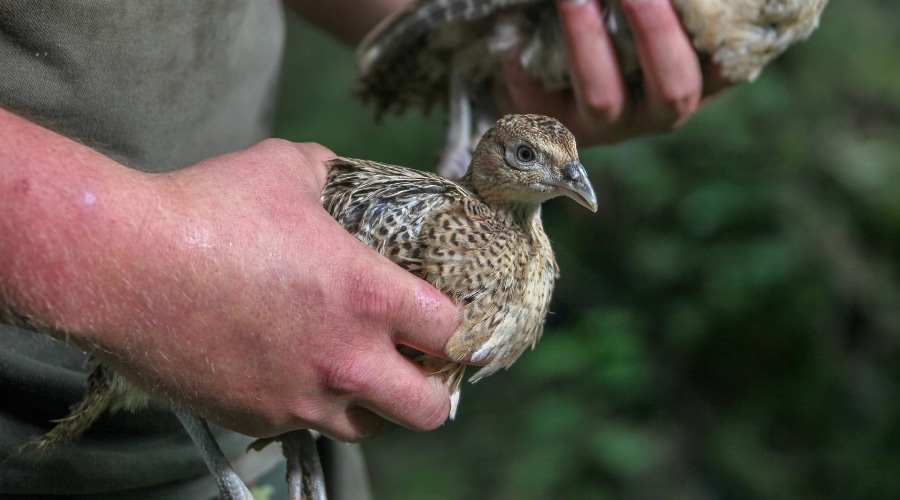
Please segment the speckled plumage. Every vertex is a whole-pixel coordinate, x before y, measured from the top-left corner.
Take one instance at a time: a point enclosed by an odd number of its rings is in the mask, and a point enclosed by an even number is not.
[[[451,71],[459,71],[470,85],[482,87],[501,79],[497,49],[519,41],[523,47],[521,61],[524,67],[552,88],[567,86],[568,78],[561,33],[554,0],[418,0],[386,20],[368,35],[359,46],[357,56],[361,77],[363,96],[374,101],[378,112],[401,111],[410,106],[428,107],[445,103],[449,92]],[[708,55],[721,66],[723,77],[735,82],[754,79],[765,65],[795,42],[807,38],[816,27],[828,0],[671,0],[698,52]],[[607,0],[603,2],[607,25],[617,47],[621,66],[630,74],[639,67],[619,0]]]
[[[449,107],[451,114],[448,142],[439,172],[453,178],[462,174],[468,154],[457,150],[469,148],[469,136],[478,137],[484,113],[491,113],[487,90],[503,79],[497,50],[516,44],[521,44],[521,63],[529,72],[542,80],[548,89],[560,89],[570,86],[564,46],[554,0],[418,0],[386,20],[369,34],[359,46],[357,55],[363,99],[374,103],[376,114],[400,113],[409,108]],[[816,27],[827,0],[671,0],[697,51],[717,63],[724,78],[734,82],[754,79],[765,65],[795,42],[805,39]],[[631,83],[640,79],[640,68],[620,0],[606,0],[602,2],[607,27],[615,44],[622,72]],[[470,134],[469,127],[474,125],[476,131]]]
[[[477,380],[511,364],[540,338],[558,268],[540,219],[540,204],[563,193],[596,210],[595,195],[579,162],[573,136],[555,119],[534,115],[509,115],[501,120],[483,136],[475,150],[469,171],[458,183],[430,173],[368,161],[340,158],[333,161],[322,199],[327,210],[358,239],[412,273],[429,282],[457,302],[465,304],[462,324],[448,343],[445,351],[454,362],[465,359],[488,363],[471,378]],[[421,355],[416,358],[445,375],[453,390],[454,412],[464,365]]]

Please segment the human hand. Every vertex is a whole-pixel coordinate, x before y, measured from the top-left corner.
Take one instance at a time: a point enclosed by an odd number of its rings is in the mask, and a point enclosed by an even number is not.
[[[320,145],[271,140],[167,174],[147,174],[131,170],[75,142],[0,110],[0,134],[10,147],[0,148],[0,187],[14,195],[0,199],[6,215],[0,223],[0,310],[86,349],[153,396],[234,430],[261,437],[309,427],[337,439],[352,441],[375,435],[385,418],[414,429],[433,429],[447,418],[450,406],[448,388],[395,349],[398,343],[440,357],[458,322],[458,309],[438,291],[361,244],[328,215],[318,199],[327,175],[323,162],[335,155]]]
[[[147,331],[147,348],[113,364],[127,376],[137,377],[150,391],[217,423],[256,436],[272,435],[300,427],[309,427],[341,440],[356,440],[376,434],[385,418],[415,429],[431,429],[441,424],[450,412],[447,388],[395,349],[398,343],[439,356],[457,324],[457,309],[438,291],[364,246],[337,224],[320,205],[319,196],[327,176],[323,161],[335,156],[321,145],[266,141],[246,150],[208,160],[158,179],[161,198],[173,207],[160,234],[176,235],[164,260],[173,266],[163,273],[178,273],[179,279],[163,304],[153,304],[155,322],[178,333],[160,336]]]
[[[557,117],[573,131],[582,146],[616,142],[634,136],[674,129],[684,122],[701,104],[705,98],[716,94],[728,85],[712,64],[702,65],[669,0],[622,0],[622,8],[631,30],[642,71],[643,87],[637,96],[631,94],[620,69],[613,44],[602,19],[600,0],[556,0],[567,52],[572,88],[562,91],[548,91],[520,65],[518,47],[512,47],[501,53],[506,85],[495,89],[494,96],[501,115],[516,112],[538,113]]]

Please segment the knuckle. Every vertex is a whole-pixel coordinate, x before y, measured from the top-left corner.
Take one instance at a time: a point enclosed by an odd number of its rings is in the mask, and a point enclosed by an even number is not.
[[[355,397],[367,391],[369,387],[365,370],[361,368],[361,363],[357,358],[344,354],[345,357],[336,358],[332,357],[319,371],[319,383],[328,393],[342,397]]]
[[[405,312],[401,293],[388,293],[387,283],[381,273],[371,272],[357,273],[351,277],[351,282],[348,287],[350,305],[357,309],[358,313],[368,320],[372,325],[387,324],[387,320],[390,315]]]
[[[283,139],[275,138],[267,138],[257,143],[255,147],[265,153],[274,154],[291,154],[292,151],[296,151],[291,142]]]
[[[346,443],[357,443],[366,441],[371,439],[378,435],[383,429],[385,425],[385,420],[363,408],[355,407],[347,410],[344,416],[345,420],[331,429],[323,431],[329,438]]]
[[[288,140],[276,138],[267,138],[257,143],[253,148],[259,152],[274,160],[281,160],[290,163],[307,163],[328,158],[333,158],[335,155],[331,150],[317,143],[308,142],[306,143],[296,143]]]
[[[700,99],[700,88],[690,85],[665,85],[661,88],[654,107],[656,111],[654,115],[656,127],[661,131],[665,131],[674,129],[698,108]]]
[[[593,123],[598,123],[606,125],[617,122],[622,116],[625,106],[625,100],[624,96],[613,92],[592,92],[584,95],[583,98],[582,109],[588,120]]]
[[[696,110],[699,100],[699,92],[687,91],[673,91],[665,95],[664,101],[670,113],[679,117],[687,115]]]
[[[253,151],[257,154],[259,159],[271,165],[280,165],[286,167],[292,165],[301,164],[306,162],[306,158],[301,149],[297,148],[295,144],[287,140],[274,138],[270,138],[259,142],[253,147]]]
[[[302,143],[290,143],[295,150],[301,150],[307,152],[305,153],[316,158],[333,158],[337,155],[332,150],[318,143],[310,142],[306,142]]]

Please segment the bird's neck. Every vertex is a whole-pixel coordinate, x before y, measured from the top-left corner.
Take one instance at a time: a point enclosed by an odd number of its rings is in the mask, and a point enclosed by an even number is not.
[[[476,194],[478,190],[475,185],[473,173],[470,167],[465,174],[460,178],[456,182],[468,190]]]
[[[531,230],[542,227],[540,221],[541,207],[540,203],[518,201],[502,198],[497,196],[488,190],[479,190],[471,171],[471,169],[461,178],[457,182],[475,195],[494,210],[497,216],[504,216],[520,225],[527,230]]]
[[[510,203],[497,208],[507,213],[516,221],[520,223],[526,228],[533,229],[537,227],[541,227],[541,204]]]
[[[496,213],[501,217],[506,217],[513,226],[520,228],[521,234],[534,255],[540,254],[542,247],[549,247],[549,241],[548,241],[543,227],[541,215],[541,205],[511,204],[496,208]]]

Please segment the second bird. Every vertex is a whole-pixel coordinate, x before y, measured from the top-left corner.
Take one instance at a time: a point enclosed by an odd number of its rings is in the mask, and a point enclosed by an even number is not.
[[[472,142],[494,119],[489,90],[503,78],[498,51],[514,46],[520,47],[520,64],[550,90],[560,90],[571,86],[563,34],[554,0],[416,0],[374,29],[359,46],[357,56],[361,77],[361,95],[374,103],[376,114],[402,112],[409,108],[445,107],[451,112],[446,143],[439,171],[447,177],[458,177],[466,170]],[[671,0],[698,53],[716,63],[723,77],[730,82],[753,80],[764,66],[796,42],[807,38],[817,26],[828,0]],[[617,50],[618,63],[626,80],[637,88],[641,79],[640,63],[621,0],[602,0],[601,5],[607,31]]]

